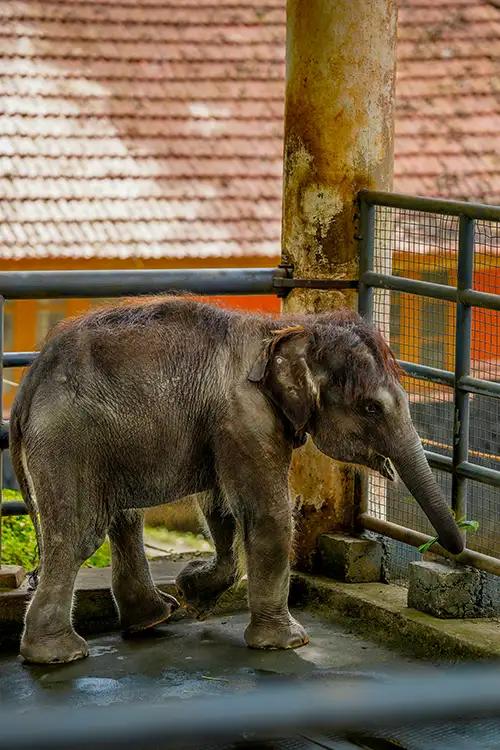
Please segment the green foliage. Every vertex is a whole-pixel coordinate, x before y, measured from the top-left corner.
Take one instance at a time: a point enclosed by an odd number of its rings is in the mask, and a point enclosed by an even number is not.
[[[2,492],[2,497],[3,501],[11,500],[22,501],[23,501],[22,495],[19,491],[11,489],[3,489]]]
[[[474,533],[478,531],[479,527],[479,522],[474,520],[469,520],[463,519],[456,522],[460,529],[466,529]],[[439,542],[439,537],[434,537],[430,539],[430,540],[418,547],[418,551],[423,554],[429,551],[434,544]]]
[[[37,559],[37,548],[35,534],[32,522],[29,516],[10,516],[2,519],[2,564],[22,565],[25,569],[30,570],[36,567]]]
[[[32,570],[37,566],[38,556],[35,531],[30,516],[24,516],[7,516],[2,519],[2,564],[10,564],[21,565],[27,570]],[[210,551],[213,547],[203,536],[186,532],[171,531],[161,527],[147,527],[145,531],[147,536],[177,551]],[[108,567],[111,563],[111,556],[109,543],[107,539],[102,546],[84,563],[84,567]],[[20,493],[12,490],[4,490],[2,494],[3,500],[22,500]]]
[[[2,518],[2,564],[22,565],[27,571],[36,567],[38,559],[35,531],[30,516],[9,516]],[[110,551],[109,544],[107,540],[83,565],[87,567],[105,567],[110,565]],[[12,490],[3,490],[2,496],[4,500],[22,500],[20,493]]]
[[[90,567],[99,568],[106,567],[110,566],[111,562],[111,557],[110,546],[107,539],[96,552],[84,563],[84,567]]]

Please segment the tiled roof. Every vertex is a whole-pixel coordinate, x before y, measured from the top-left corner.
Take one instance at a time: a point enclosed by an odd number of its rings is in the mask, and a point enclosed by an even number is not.
[[[398,61],[396,95],[395,188],[401,192],[500,203],[500,9],[497,3],[483,0],[399,0],[398,41]]]
[[[279,251],[281,197],[285,0],[2,0],[0,14],[0,257],[191,257],[276,256]],[[484,0],[400,0],[396,136],[396,190],[500,202],[500,165],[498,156],[500,68],[500,10]]]

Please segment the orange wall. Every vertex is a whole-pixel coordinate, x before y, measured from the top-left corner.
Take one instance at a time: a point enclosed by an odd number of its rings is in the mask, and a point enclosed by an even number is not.
[[[485,362],[500,361],[500,316],[498,312],[474,307],[472,321],[471,352],[471,360],[478,363]],[[448,285],[456,285],[456,253],[450,253],[448,257],[430,252],[420,255],[404,252],[394,253],[393,266],[394,271],[409,278],[420,279],[423,273],[432,271],[436,269],[448,271]],[[414,336],[401,337],[401,358],[416,362],[420,362],[419,355],[420,336],[419,319],[422,299],[414,295],[405,294],[401,295],[402,306],[402,331],[413,332]],[[475,252],[474,290],[500,294],[500,256],[491,255],[481,252]],[[448,329],[445,334],[446,348],[446,362],[442,365],[446,369],[454,370],[454,344],[455,306],[450,303],[447,307],[448,313]]]

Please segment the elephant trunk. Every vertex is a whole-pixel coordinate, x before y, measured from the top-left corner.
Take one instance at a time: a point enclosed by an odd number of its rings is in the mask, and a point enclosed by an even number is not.
[[[410,436],[401,441],[400,447],[393,459],[396,468],[401,478],[421,507],[438,535],[441,546],[451,553],[456,555],[464,550],[464,540],[448,505],[444,499],[429,466],[420,439],[412,425]]]

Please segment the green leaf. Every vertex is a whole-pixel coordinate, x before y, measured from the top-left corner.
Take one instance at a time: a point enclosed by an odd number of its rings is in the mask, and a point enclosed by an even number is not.
[[[470,520],[462,519],[457,521],[457,526],[461,529],[466,529],[474,533],[478,531],[479,527],[479,522],[475,520]],[[439,537],[435,536],[423,544],[418,547],[418,551],[423,554],[429,551],[434,544],[439,542]]]
[[[418,547],[418,551],[423,554],[429,551],[432,546],[439,541],[439,537],[433,537],[425,543],[421,545]]]
[[[475,520],[467,520],[463,519],[459,521],[458,520],[457,524],[459,528],[467,529],[474,533],[478,531],[479,527],[479,522]]]

